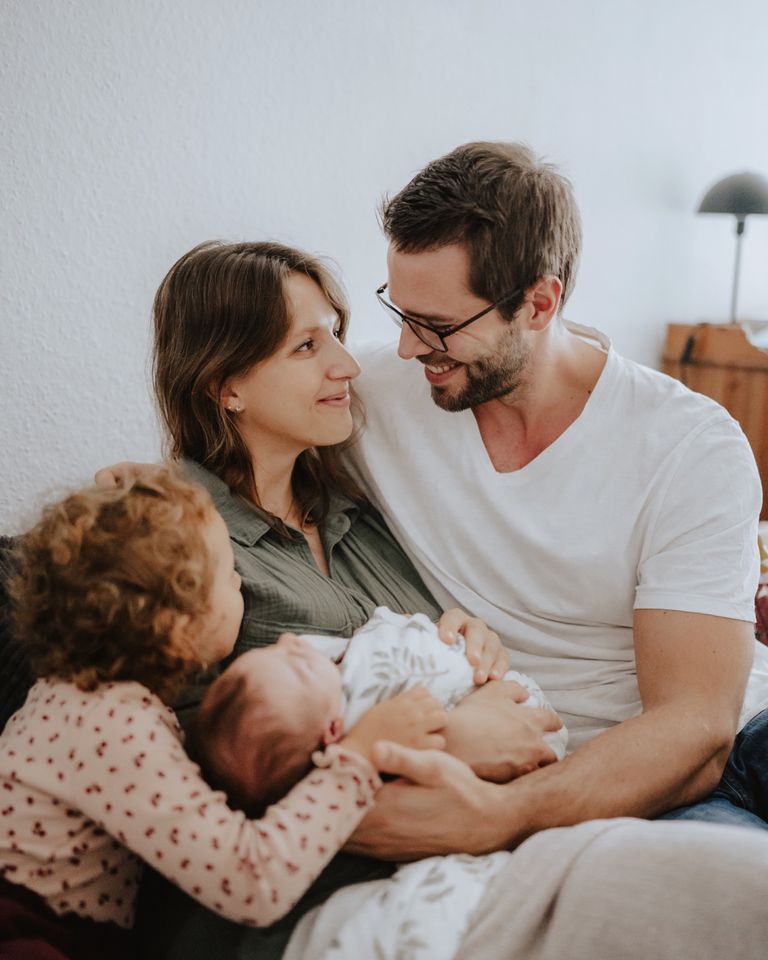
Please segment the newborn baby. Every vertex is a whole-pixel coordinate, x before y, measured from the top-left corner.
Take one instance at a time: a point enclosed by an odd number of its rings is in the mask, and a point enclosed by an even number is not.
[[[372,706],[416,686],[423,686],[449,710],[474,690],[473,669],[465,657],[463,639],[450,646],[439,640],[436,627],[425,615],[403,616],[380,606],[369,621],[349,639],[284,634],[276,644],[250,651],[238,658],[209,688],[190,733],[194,748],[211,782],[225,790],[233,803],[249,811],[262,809],[282,796],[311,768],[313,752],[341,738]],[[529,691],[525,706],[549,707],[537,683],[517,671],[508,671],[501,682],[516,681]],[[559,760],[566,754],[567,732],[564,726],[544,738]]]

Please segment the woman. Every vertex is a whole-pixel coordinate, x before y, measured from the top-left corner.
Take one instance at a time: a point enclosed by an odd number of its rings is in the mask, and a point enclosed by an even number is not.
[[[276,243],[200,244],[176,263],[161,284],[154,302],[154,386],[172,460],[180,460],[188,477],[206,487],[229,528],[246,609],[235,653],[274,641],[285,631],[351,635],[380,604],[402,613],[423,612],[435,620],[441,613],[416,571],[383,522],[343,470],[338,450],[354,431],[354,399],[349,386],[361,371],[343,344],[349,316],[342,292],[325,266],[315,258]],[[496,635],[480,622],[455,609],[440,616],[441,637],[448,641],[463,633],[478,683],[503,674],[509,663]],[[225,956],[245,933],[212,916],[181,906],[187,937],[175,949]],[[382,868],[360,858],[336,859],[326,880],[324,895],[345,883],[382,874]],[[175,926],[167,920],[170,889],[160,900],[152,896],[145,901],[162,908],[162,916],[148,922],[152,937]],[[291,919],[270,940],[271,947],[286,942]],[[248,931],[260,955],[267,949],[263,933]],[[201,691],[195,690],[184,707],[195,707]],[[102,472],[102,481],[126,468],[122,466]]]
[[[187,475],[208,489],[229,528],[243,585],[245,616],[236,652],[274,641],[285,630],[348,635],[368,619],[375,606],[385,605],[399,612],[424,612],[435,618],[441,613],[415,569],[341,464],[340,450],[353,433],[355,402],[350,386],[361,370],[344,345],[349,313],[341,289],[321,261],[292,248],[270,242],[229,244],[210,242],[199,245],[176,262],[162,282],[154,302],[154,386],[171,459],[181,461]],[[441,616],[441,637],[449,643],[460,630],[466,638],[468,658],[477,665],[476,682],[503,675],[508,659],[495,633],[459,610]],[[132,467],[122,463],[96,475],[105,483]]]

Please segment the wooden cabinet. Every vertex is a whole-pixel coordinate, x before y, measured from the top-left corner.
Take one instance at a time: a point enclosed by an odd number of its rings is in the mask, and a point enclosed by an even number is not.
[[[752,345],[739,325],[683,324],[668,324],[662,367],[664,372],[682,381],[691,389],[702,393],[722,404],[741,425],[753,449],[762,480],[763,494],[762,520],[768,519],[768,353]]]

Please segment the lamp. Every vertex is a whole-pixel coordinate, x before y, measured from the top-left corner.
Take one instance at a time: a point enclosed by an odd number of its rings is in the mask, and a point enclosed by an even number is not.
[[[768,215],[768,180],[760,174],[746,172],[729,176],[717,182],[707,191],[698,208],[698,213],[733,214],[736,218],[736,249],[731,304],[730,323],[735,324],[741,253],[741,243],[745,228],[746,217],[751,214],[759,214]]]

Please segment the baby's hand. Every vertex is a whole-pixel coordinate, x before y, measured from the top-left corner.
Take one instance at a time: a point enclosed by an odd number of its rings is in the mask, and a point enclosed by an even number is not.
[[[417,686],[369,709],[342,740],[340,745],[362,754],[373,763],[373,745],[380,740],[389,740],[411,748],[424,749],[445,749],[445,738],[438,732],[444,729],[447,719],[446,714],[439,702],[423,687]]]

